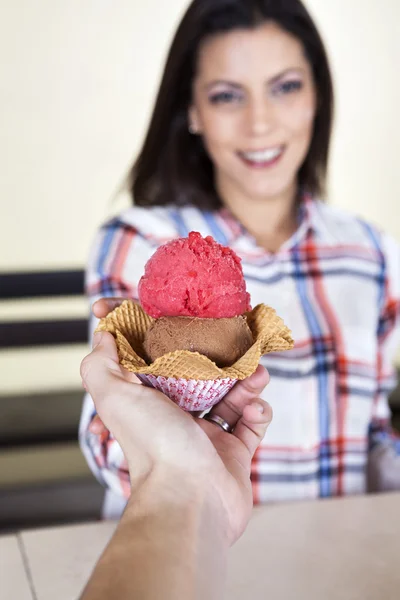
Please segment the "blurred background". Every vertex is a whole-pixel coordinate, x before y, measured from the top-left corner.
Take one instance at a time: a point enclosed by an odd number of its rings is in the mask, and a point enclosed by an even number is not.
[[[89,471],[78,447],[77,430],[83,394],[78,365],[88,349],[87,340],[88,303],[83,295],[83,273],[94,231],[107,217],[127,206],[131,200],[120,188],[143,138],[170,39],[188,0],[34,0],[0,1],[0,396],[0,530],[98,518],[104,492]],[[370,219],[400,239],[399,199],[400,195],[400,129],[399,122],[400,0],[305,0],[326,41],[335,76],[337,99],[337,113],[330,174],[329,201]],[[399,423],[400,401],[398,391],[392,397],[395,423]]]

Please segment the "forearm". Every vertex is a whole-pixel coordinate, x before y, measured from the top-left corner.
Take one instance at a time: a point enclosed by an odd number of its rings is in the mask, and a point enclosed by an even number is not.
[[[222,508],[199,488],[182,489],[182,481],[171,482],[168,493],[158,482],[147,481],[130,501],[113,538],[103,554],[83,595],[81,600],[100,600],[116,597],[122,600],[130,598],[176,600],[220,599],[223,593],[228,545],[223,527],[225,521]]]

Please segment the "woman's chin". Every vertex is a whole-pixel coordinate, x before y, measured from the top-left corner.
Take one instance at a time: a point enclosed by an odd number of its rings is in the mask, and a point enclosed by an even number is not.
[[[281,182],[274,182],[274,184],[251,186],[244,188],[242,187],[243,192],[247,198],[251,200],[258,201],[264,201],[273,200],[279,197],[285,196],[290,190],[295,189],[295,184],[291,182],[290,184]]]

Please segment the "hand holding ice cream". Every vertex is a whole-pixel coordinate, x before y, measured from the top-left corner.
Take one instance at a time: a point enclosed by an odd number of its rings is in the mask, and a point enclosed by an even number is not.
[[[220,515],[230,545],[243,533],[252,509],[252,490],[250,478],[251,462],[254,454],[265,434],[272,417],[271,407],[259,397],[268,382],[268,373],[261,367],[248,379],[238,384],[218,407],[218,412],[227,420],[234,430],[232,434],[227,434],[207,420],[195,418],[181,410],[167,398],[157,391],[141,385],[137,379],[118,364],[118,356],[115,341],[109,333],[95,336],[93,351],[82,361],[81,374],[86,388],[92,396],[98,413],[105,425],[122,447],[129,469],[134,503],[155,479],[156,494],[149,498],[151,502],[164,500],[168,506],[172,501],[180,505],[181,497],[186,503],[193,491],[191,487],[195,485],[193,498],[207,498],[209,493],[224,509]],[[199,489],[204,489],[205,494],[198,494]]]

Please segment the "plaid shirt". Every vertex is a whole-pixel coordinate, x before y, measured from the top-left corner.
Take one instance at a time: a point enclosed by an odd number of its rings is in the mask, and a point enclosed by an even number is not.
[[[137,286],[146,262],[160,244],[195,230],[233,248],[242,259],[243,269],[253,306],[262,302],[273,306],[293,332],[296,347],[289,352],[266,355],[262,360],[272,378],[263,395],[274,409],[274,420],[253,461],[252,478],[255,503],[334,496],[361,493],[366,490],[366,465],[371,445],[385,443],[392,438],[388,395],[395,385],[394,360],[399,340],[400,252],[396,242],[364,222],[323,203],[306,198],[299,209],[299,229],[274,255],[263,250],[226,209],[216,212],[205,212],[192,207],[130,208],[101,227],[92,249],[87,275],[87,290],[92,301],[105,296],[122,296],[137,298]],[[80,426],[81,446],[92,470],[103,484],[119,494],[129,495],[129,475],[120,447],[108,432],[98,435],[91,434],[88,427],[96,412],[91,398],[86,395]]]

